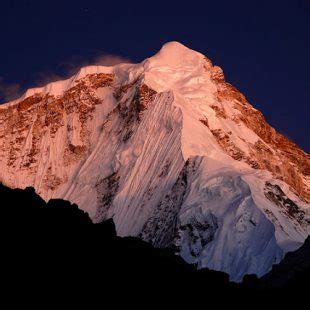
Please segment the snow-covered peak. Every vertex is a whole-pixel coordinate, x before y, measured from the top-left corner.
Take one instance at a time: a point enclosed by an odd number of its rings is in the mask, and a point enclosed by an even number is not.
[[[175,85],[181,80],[186,81],[189,75],[203,74],[203,69],[206,64],[204,55],[188,48],[181,43],[173,41],[164,44],[157,54],[138,64],[120,64],[113,66],[100,66],[96,65],[83,67],[74,75],[68,79],[52,82],[44,86],[29,89],[19,98],[7,103],[11,105],[21,101],[36,94],[47,94],[57,96],[61,96],[64,92],[72,87],[76,81],[80,80],[88,75],[101,73],[110,74],[114,73],[119,84],[130,83],[139,76],[152,86],[158,91],[162,91],[182,88],[181,84]]]
[[[0,106],[0,182],[12,187],[33,186],[44,199],[64,198],[76,203],[97,222],[113,216],[118,233],[122,235],[138,235],[158,246],[173,246],[188,262],[228,272],[234,280],[240,280],[245,273],[263,274],[289,250],[293,250],[302,243],[310,229],[309,157],[294,144],[276,132],[265,120],[261,113],[252,107],[241,93],[224,80],[223,71],[204,56],[177,42],[171,42],[164,45],[157,54],[138,64],[120,64],[112,67],[92,66],[81,68],[77,74],[66,80],[50,83],[44,87],[28,90],[23,97],[9,104]]]
[[[212,90],[212,85],[208,82],[210,79],[210,70],[212,66],[210,61],[202,54],[188,48],[177,42],[169,42],[163,46],[157,54],[149,58],[142,63],[143,67],[143,75],[145,83],[157,91],[160,92],[172,90],[176,93],[182,93],[182,95],[187,96],[191,92],[193,98],[201,93],[201,88],[204,88],[207,93]]]
[[[190,49],[178,42],[170,42],[163,45],[163,46],[157,54],[150,58],[148,60],[147,64],[148,68],[161,67],[177,68],[182,67],[182,68],[195,67],[200,66],[203,62],[204,57],[202,54]]]

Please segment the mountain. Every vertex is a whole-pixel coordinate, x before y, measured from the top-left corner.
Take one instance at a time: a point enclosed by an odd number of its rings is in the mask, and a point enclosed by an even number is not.
[[[113,217],[118,236],[137,236],[157,247],[171,248],[189,263],[197,264],[198,268],[206,267],[228,273],[232,281],[240,281],[245,274],[264,275],[290,251],[295,250],[302,245],[310,231],[309,184],[310,156],[270,126],[261,113],[249,104],[244,95],[225,81],[223,71],[206,57],[176,42],[169,42],[156,55],[138,64],[121,64],[113,67],[93,66],[83,68],[70,79],[49,84],[42,88],[30,89],[19,99],[0,106],[0,182],[14,188],[33,186],[44,199],[63,198],[79,205],[97,223]]]

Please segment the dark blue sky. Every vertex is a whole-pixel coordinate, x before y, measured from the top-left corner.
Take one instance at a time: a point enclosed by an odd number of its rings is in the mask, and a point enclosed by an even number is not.
[[[69,68],[92,62],[98,56],[104,54],[119,55],[137,62],[156,53],[165,42],[175,40],[205,54],[216,64],[220,65],[224,70],[226,79],[242,91],[253,105],[264,113],[267,119],[276,129],[296,142],[308,152],[310,148],[310,128],[309,115],[310,93],[310,0],[228,1],[221,0],[189,1],[103,1],[64,1],[0,0],[0,99],[3,100],[21,90],[42,83],[47,79],[67,74]]]

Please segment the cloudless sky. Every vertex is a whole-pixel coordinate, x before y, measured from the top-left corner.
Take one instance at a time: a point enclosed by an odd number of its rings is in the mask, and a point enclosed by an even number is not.
[[[119,55],[137,62],[156,53],[165,42],[175,40],[179,41],[189,47],[205,54],[216,64],[221,66],[225,72],[226,80],[241,90],[255,107],[262,111],[272,126],[296,142],[308,152],[310,148],[310,127],[309,116],[310,94],[310,0],[270,1],[213,0],[197,1],[155,1],[119,1],[113,0],[89,1],[0,0],[0,83],[8,85],[19,84],[22,89],[36,86],[44,75],[65,75],[66,64],[74,62],[78,65],[90,61],[99,55],[106,54]]]

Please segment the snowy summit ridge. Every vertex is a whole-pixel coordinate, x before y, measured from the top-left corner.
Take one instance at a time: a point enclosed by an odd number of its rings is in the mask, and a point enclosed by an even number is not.
[[[232,280],[239,281],[248,273],[264,274],[289,251],[300,247],[310,231],[309,155],[270,126],[261,113],[249,104],[244,95],[226,81],[222,69],[214,65],[207,57],[176,42],[169,42],[157,54],[138,64],[120,64],[113,67],[93,66],[83,68],[70,79],[49,84],[44,87],[28,90],[21,98],[0,106],[0,181],[11,187],[33,186],[44,199],[63,198],[76,203],[97,222],[113,217],[119,235],[135,235],[157,246],[174,248],[187,262],[229,273]]]

